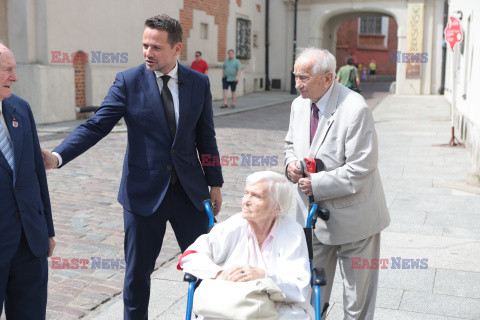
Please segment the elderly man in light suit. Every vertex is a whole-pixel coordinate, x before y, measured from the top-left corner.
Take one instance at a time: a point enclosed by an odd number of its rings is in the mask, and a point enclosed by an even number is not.
[[[378,144],[372,114],[363,97],[335,81],[336,58],[326,50],[309,48],[302,51],[297,58],[294,69],[296,86],[301,95],[292,102],[289,130],[285,139],[285,154],[286,174],[291,181],[298,184],[296,199],[296,213],[298,222],[304,226],[308,208],[308,196],[313,195],[316,201],[321,201],[322,205],[330,210],[330,221],[318,221],[313,239],[314,251],[314,267],[325,267],[327,279],[327,289],[322,291],[322,311],[327,309],[338,259],[344,286],[344,307],[345,319],[373,319],[378,279],[378,261],[380,253],[380,232],[389,225],[390,220],[378,168]],[[325,169],[321,172],[309,174],[304,179],[297,166],[299,161],[305,158],[316,158],[323,162]],[[357,261],[368,261],[370,265],[376,261],[376,267],[372,269],[365,268]]]

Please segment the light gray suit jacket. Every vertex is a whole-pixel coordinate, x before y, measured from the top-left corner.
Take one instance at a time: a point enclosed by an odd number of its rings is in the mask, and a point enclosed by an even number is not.
[[[289,129],[285,139],[285,164],[305,158],[319,158],[325,163],[325,171],[311,175],[312,185],[315,201],[322,201],[322,205],[330,210],[330,220],[326,222],[319,219],[316,226],[315,233],[322,244],[337,245],[359,241],[378,233],[389,225],[390,220],[383,189],[378,170],[378,144],[372,114],[363,97],[335,81],[325,112],[320,120],[315,137],[310,146],[310,126],[311,100],[298,97],[292,103]],[[296,211],[297,221],[304,227],[308,208],[308,198],[297,186],[296,203]]]

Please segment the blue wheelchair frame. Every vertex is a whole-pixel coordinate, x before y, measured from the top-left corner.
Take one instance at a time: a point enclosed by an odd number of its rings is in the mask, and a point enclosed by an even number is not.
[[[184,277],[184,281],[188,281],[188,294],[187,301],[186,320],[191,320],[191,317],[193,305],[193,299],[195,287],[197,283],[198,279],[194,276],[188,273],[185,273]],[[209,199],[202,202],[208,215],[209,221],[209,231],[213,228],[215,221],[215,219],[212,210],[212,201]]]
[[[308,250],[311,274],[311,286],[314,292],[311,303],[315,310],[315,319],[320,320],[323,314],[328,309],[328,304],[326,304],[323,313],[321,307],[321,286],[325,286],[327,282],[324,268],[313,268],[313,237],[313,229],[315,229],[315,225],[317,220],[319,216],[319,209],[325,214],[329,210],[320,208],[317,202],[311,202],[310,207],[309,213],[307,219],[306,226],[304,229]]]
[[[321,291],[320,287],[327,285],[324,268],[314,269],[312,263],[313,255],[312,236],[313,234],[312,229],[314,229],[316,221],[319,215],[318,210],[327,210],[325,209],[320,209],[317,203],[313,202],[311,204],[304,233],[305,233],[309,256],[310,268],[312,273],[311,278],[311,285],[314,291],[314,299],[312,299],[312,304],[315,308],[315,319],[320,320],[322,315],[321,304]],[[193,305],[194,290],[199,279],[189,273],[185,273],[184,280],[188,282],[188,290],[186,314],[186,320],[191,320],[191,317]],[[211,200],[205,200],[203,203],[209,218],[209,231],[213,228],[215,221],[212,209],[212,204]],[[325,307],[323,313],[328,307],[328,303]]]

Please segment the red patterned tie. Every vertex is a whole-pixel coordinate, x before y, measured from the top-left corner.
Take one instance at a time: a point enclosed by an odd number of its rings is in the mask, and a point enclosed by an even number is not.
[[[319,117],[319,113],[318,115],[319,110],[315,103],[313,103],[312,106],[311,126],[310,129],[310,145],[312,142],[318,127]]]

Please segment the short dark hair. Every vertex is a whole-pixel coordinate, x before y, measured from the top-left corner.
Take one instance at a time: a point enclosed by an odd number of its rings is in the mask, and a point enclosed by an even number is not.
[[[235,52],[234,51],[233,49],[229,49],[227,52],[227,53],[231,52]]]
[[[161,14],[150,18],[145,21],[145,26],[149,28],[168,32],[168,41],[172,48],[177,43],[182,42],[182,38],[183,30],[181,25],[179,21],[165,14]]]
[[[346,59],[346,64],[349,65],[353,65],[353,58],[350,56],[349,55]]]
[[[197,54],[202,55],[202,54],[200,51],[196,51],[195,54]]]

